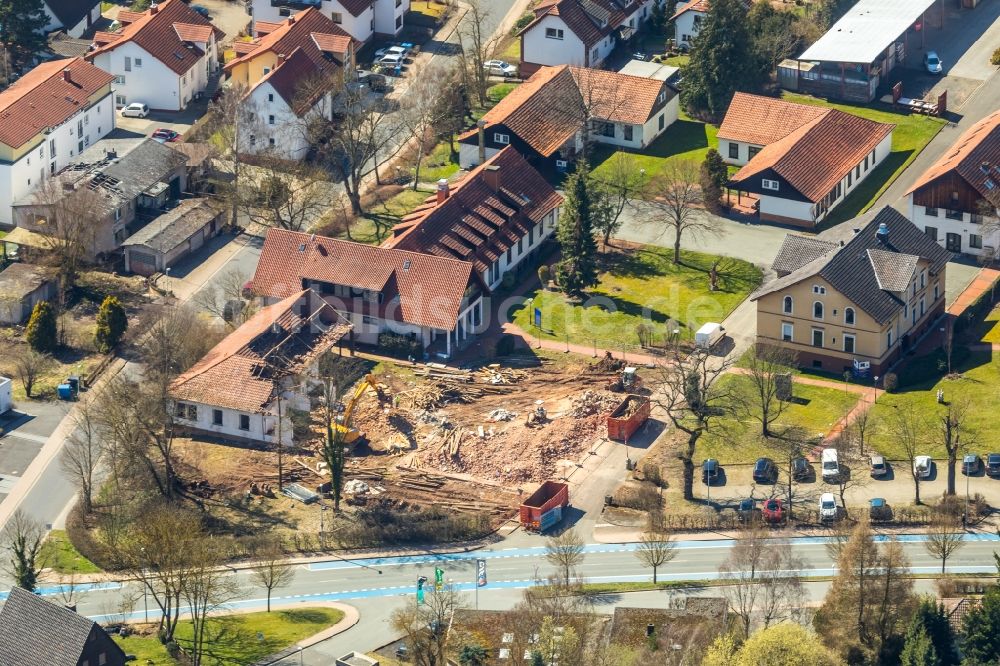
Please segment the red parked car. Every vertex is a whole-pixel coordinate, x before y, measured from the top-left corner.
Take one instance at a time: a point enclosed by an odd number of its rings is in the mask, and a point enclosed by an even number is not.
[[[784,516],[784,509],[781,499],[772,498],[765,501],[762,506],[761,513],[763,520],[770,523],[778,523],[782,521]]]
[[[153,139],[161,142],[173,142],[178,140],[180,136],[179,133],[171,129],[165,128],[158,128],[150,135]]]

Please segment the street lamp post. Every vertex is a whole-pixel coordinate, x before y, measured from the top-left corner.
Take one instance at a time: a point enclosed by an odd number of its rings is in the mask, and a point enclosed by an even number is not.
[[[877,388],[879,377],[878,375],[874,376],[874,396],[873,403],[877,403],[877,394],[878,386]]]
[[[963,528],[967,528],[969,515],[970,491],[970,484],[971,470],[966,469],[966,495],[965,508],[963,516]],[[963,467],[966,465],[963,461]]]
[[[147,591],[147,587],[144,580],[142,583],[143,593],[144,607],[144,611],[145,623],[148,624],[149,622],[148,614]],[[143,564],[145,569],[145,548],[141,547],[140,549],[143,555]]]

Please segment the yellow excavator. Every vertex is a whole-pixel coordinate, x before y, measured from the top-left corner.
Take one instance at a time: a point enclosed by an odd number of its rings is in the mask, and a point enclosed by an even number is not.
[[[341,435],[343,443],[350,445],[357,441],[361,436],[360,431],[352,425],[352,415],[358,401],[369,388],[376,392],[380,405],[387,401],[386,387],[378,382],[373,374],[367,374],[360,381],[353,395],[346,405],[344,413],[338,416],[334,426]]]

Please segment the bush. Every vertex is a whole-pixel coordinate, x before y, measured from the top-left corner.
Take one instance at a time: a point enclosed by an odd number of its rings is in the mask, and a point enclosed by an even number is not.
[[[993,53],[990,61],[992,65],[996,66],[1000,66],[1000,48],[997,48]]]
[[[885,375],[883,381],[883,387],[885,391],[890,393],[895,392],[898,388],[899,384],[897,374],[890,372]]]
[[[382,352],[390,356],[398,358],[423,358],[423,348],[420,341],[403,335],[386,332],[378,335],[378,344]]]
[[[335,531],[336,538],[341,547],[348,548],[368,547],[386,545],[425,544],[441,542],[472,540],[483,536],[491,531],[490,516],[484,513],[467,514],[440,507],[416,510],[403,510],[390,500],[381,499],[359,508],[349,522]]]
[[[117,345],[127,330],[128,324],[126,312],[117,297],[109,295],[102,302],[96,318],[95,343],[99,352],[107,353]]]
[[[544,290],[547,286],[550,278],[549,269],[547,265],[543,265],[538,268],[537,272],[540,283]]]
[[[514,352],[517,339],[517,336],[505,333],[498,340],[495,347],[495,356],[498,357],[508,356]]]
[[[41,301],[35,305],[28,323],[26,333],[26,339],[31,348],[42,353],[52,353],[58,345],[56,316],[53,307],[46,301]]]
[[[535,19],[535,12],[528,10],[518,18],[511,29],[511,35],[515,35],[518,33]]]

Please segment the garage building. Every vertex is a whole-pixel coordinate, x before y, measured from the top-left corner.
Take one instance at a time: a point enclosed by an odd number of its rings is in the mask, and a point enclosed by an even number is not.
[[[175,207],[154,219],[124,242],[126,272],[147,275],[164,271],[182,258],[202,247],[205,241],[218,234],[224,223],[225,210],[207,198],[193,198],[180,201]]]

